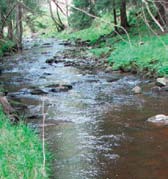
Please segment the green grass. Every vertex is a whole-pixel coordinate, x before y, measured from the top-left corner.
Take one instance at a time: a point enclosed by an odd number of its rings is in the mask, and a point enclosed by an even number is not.
[[[137,36],[132,36],[131,39],[132,46],[128,43],[121,41],[117,43],[113,44],[115,49],[111,54],[109,58],[109,62],[113,64],[113,69],[117,70],[121,67],[132,68],[131,64],[137,65],[138,71],[142,72],[146,69],[148,73],[154,74],[157,76],[163,76],[168,75],[168,34],[160,36],[150,35],[152,36],[150,36],[146,34],[141,37]]]
[[[75,39],[90,40],[90,45],[93,45],[89,52],[93,55],[99,58],[107,58],[113,69],[117,70],[125,68],[131,71],[132,67],[136,67],[138,73],[144,73],[150,76],[156,77],[159,76],[168,76],[168,34],[156,35],[141,21],[138,23],[133,25],[129,30],[129,34],[131,45],[130,44],[127,36],[123,34],[119,36],[111,37],[104,38],[105,42],[98,41],[101,36],[105,36],[113,31],[113,26],[109,24],[112,18],[108,15],[104,15],[101,22],[100,19],[95,20],[90,28],[74,32],[75,31],[69,30],[65,31],[60,34],[57,34],[57,37],[64,39],[77,40]],[[157,33],[158,29],[154,23],[152,27]]]
[[[11,125],[9,121],[5,115],[3,113],[1,109],[0,112],[0,164],[0,179],[41,179],[48,178],[43,176],[42,171],[42,164],[43,160],[42,153],[42,146],[40,141],[36,135],[26,126],[22,124],[16,125]]]
[[[106,46],[104,47],[94,48],[88,51],[90,52],[95,56],[101,58],[103,58],[109,56],[109,54],[111,50],[111,48],[107,46],[106,48]]]
[[[94,21],[91,27],[78,31],[72,31],[72,29],[64,31],[61,33],[57,33],[57,37],[61,38],[62,39],[66,39],[75,40],[79,38],[85,41],[89,40],[91,44],[94,44],[100,37],[100,36],[108,34],[112,31],[113,27],[113,24],[110,23],[112,18],[112,17],[108,15],[104,15],[101,20],[99,19],[94,20]]]

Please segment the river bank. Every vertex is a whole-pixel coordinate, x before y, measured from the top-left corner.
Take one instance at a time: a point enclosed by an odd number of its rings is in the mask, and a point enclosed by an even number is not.
[[[131,73],[142,75],[148,78],[154,78],[166,76],[168,75],[168,69],[167,58],[168,54],[167,45],[167,41],[168,37],[167,33],[159,34],[155,28],[152,31],[147,27],[143,25],[137,29],[137,27],[133,27],[129,28],[127,34],[117,34],[111,31],[109,27],[107,29],[105,23],[103,27],[103,25],[93,24],[90,28],[73,32],[68,30],[57,34],[57,37],[63,39],[68,39],[72,42],[82,44],[82,41],[86,42],[89,46],[87,53],[93,56],[93,58],[98,58],[107,60],[110,66],[111,66],[111,70],[120,70],[123,72],[133,72]]]
[[[10,121],[5,115],[2,110],[1,108],[0,110],[0,129],[1,133],[0,138],[0,178],[3,179],[16,179],[20,178],[29,179],[31,178],[40,179],[48,178],[46,174],[44,174],[43,163],[42,146],[41,142],[35,133],[23,123],[19,123],[16,125],[12,125]],[[45,170],[49,170],[47,168],[46,166]]]

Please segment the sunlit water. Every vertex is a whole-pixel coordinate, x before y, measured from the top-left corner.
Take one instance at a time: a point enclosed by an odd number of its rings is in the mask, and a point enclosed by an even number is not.
[[[47,115],[47,120],[53,121],[58,121],[57,125],[46,127],[45,134],[49,149],[53,156],[52,169],[52,174],[51,178],[56,179],[113,179],[117,178],[122,179],[168,179],[168,130],[167,126],[158,126],[150,124],[146,121],[148,117],[161,113],[168,114],[168,95],[153,95],[148,88],[148,82],[131,75],[124,75],[116,73],[110,74],[106,74],[101,71],[94,73],[89,73],[74,67],[65,67],[63,63],[52,65],[45,63],[46,59],[53,57],[57,53],[65,48],[56,41],[51,39],[46,42],[52,43],[48,47],[44,45],[45,41],[40,40],[39,45],[12,56],[4,58],[1,67],[4,69],[0,77],[1,83],[5,89],[9,91],[9,97],[13,95],[15,100],[24,103],[27,107],[23,113],[36,116],[41,114],[42,95],[30,95],[29,90],[35,87],[39,87],[45,91],[47,85],[56,84],[72,84],[73,89],[67,92],[55,93],[50,92],[45,96],[45,100]],[[142,86],[147,86],[143,94],[135,96],[131,93],[131,89],[138,84]],[[34,126],[42,122],[41,118],[28,120],[29,126]],[[119,75],[119,80],[115,82],[107,82],[107,78],[112,75]]]

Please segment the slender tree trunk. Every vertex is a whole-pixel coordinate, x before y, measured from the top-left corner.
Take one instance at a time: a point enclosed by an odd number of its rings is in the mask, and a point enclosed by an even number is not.
[[[17,24],[16,28],[17,42],[17,47],[18,49],[22,49],[22,39],[23,31],[22,18],[23,13],[22,15],[23,12],[22,11],[22,6],[18,3],[16,10],[17,11],[16,16],[16,24]]]
[[[69,13],[68,0],[65,0],[66,12],[66,16],[68,25],[69,27]]]
[[[32,33],[36,33],[36,30],[32,19],[28,16],[27,16],[25,20],[27,25],[29,28],[31,32]]]
[[[10,22],[8,24],[8,38],[13,41],[13,24],[11,19]]]
[[[126,29],[129,25],[128,24],[127,18],[126,7],[126,0],[123,0],[121,1],[120,12],[121,26]]]
[[[115,24],[114,29],[116,33],[118,31],[117,24],[117,18],[116,7],[115,0],[113,2],[113,12],[114,24],[114,26]]]
[[[51,4],[50,0],[47,0],[49,7],[51,17],[55,25],[57,30],[59,31],[59,28],[58,23],[55,18],[53,13]]]
[[[3,32],[3,28],[1,28],[0,31],[0,39],[3,39],[4,35]]]
[[[56,1],[52,1],[55,3],[57,10],[57,17],[58,19],[55,18],[53,12],[51,4],[51,1],[49,0],[47,0],[49,6],[50,12],[51,17],[55,25],[58,32],[59,32],[65,29],[65,27],[61,20],[59,15],[59,11],[58,8],[60,8],[57,4],[57,2]]]
[[[65,28],[65,26],[61,20],[59,13],[59,10],[57,6],[57,15],[59,23],[59,31],[63,31]]]
[[[3,20],[3,15],[1,11],[0,13],[0,19],[1,23],[0,30],[0,39],[2,39],[4,35],[3,32],[4,28],[3,23],[4,25]]]
[[[168,1],[166,0],[158,0],[160,1],[155,1],[156,6],[158,10],[158,13],[157,18],[159,22],[163,27],[165,30],[168,30]]]

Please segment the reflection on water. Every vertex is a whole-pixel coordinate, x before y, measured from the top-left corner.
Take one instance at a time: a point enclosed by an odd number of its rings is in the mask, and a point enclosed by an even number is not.
[[[137,84],[146,82],[131,75],[124,76],[120,74],[106,74],[102,72],[91,74],[80,70],[74,67],[64,67],[64,63],[52,66],[45,63],[45,60],[52,57],[58,51],[64,48],[52,39],[51,41],[52,47],[46,48],[37,47],[4,60],[3,66],[4,70],[0,78],[6,90],[10,91],[9,96],[15,96],[15,100],[19,101],[27,105],[26,113],[30,113],[35,116],[40,114],[41,102],[41,95],[30,95],[30,89],[37,87],[46,90],[46,85],[57,84],[73,84],[73,89],[67,92],[57,93],[49,92],[46,96],[47,120],[52,120],[59,121],[58,125],[52,126],[46,128],[46,138],[49,148],[53,155],[52,175],[51,178],[56,179],[96,179],[111,179],[115,178],[124,179],[167,179],[168,173],[168,159],[167,155],[168,147],[168,128],[165,126],[155,126],[146,122],[147,118],[156,114],[168,114],[168,96],[154,96],[147,92],[141,95],[135,96],[130,93],[131,89]],[[115,75],[119,76],[119,80],[111,83],[106,81],[111,75]],[[28,122],[33,124],[40,123],[41,119],[36,118]]]

